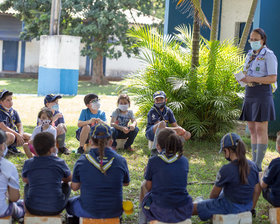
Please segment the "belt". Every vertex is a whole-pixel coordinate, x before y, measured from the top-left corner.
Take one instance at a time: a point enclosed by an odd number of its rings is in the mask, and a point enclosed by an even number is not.
[[[250,87],[254,87],[260,85],[266,85],[268,84],[264,84],[255,82],[250,82],[252,83],[248,83],[246,84]]]

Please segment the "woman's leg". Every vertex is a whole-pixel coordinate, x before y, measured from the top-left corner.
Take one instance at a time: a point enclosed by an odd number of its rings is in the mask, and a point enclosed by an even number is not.
[[[262,162],[264,158],[268,144],[268,122],[266,121],[264,122],[254,122],[256,123],[257,139],[257,147],[256,160],[255,162],[261,172],[262,168]]]
[[[255,162],[256,162],[256,158],[257,144],[257,135],[256,126],[256,122],[250,121],[248,121],[248,126],[250,133],[251,141],[252,157],[252,161]]]

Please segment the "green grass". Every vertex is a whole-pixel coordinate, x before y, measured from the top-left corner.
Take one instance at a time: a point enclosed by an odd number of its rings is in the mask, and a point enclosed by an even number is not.
[[[18,94],[37,94],[38,83],[38,79],[28,78],[1,78],[0,83],[1,89],[8,89],[8,90]],[[84,95],[90,93],[94,93],[98,95],[117,95],[117,88],[120,87],[117,82],[110,82],[109,85],[95,85],[88,81],[79,81],[78,84],[78,94],[80,95]]]
[[[190,184],[187,188],[190,195],[194,198],[198,196],[203,196],[205,199],[209,197],[210,192],[212,188],[212,184],[208,184],[207,182],[213,182],[216,177],[216,173],[223,164],[227,163],[222,154],[218,154],[219,146],[218,142],[194,141],[190,141],[184,144],[184,155],[189,159],[190,167],[188,181]],[[137,151],[133,153],[122,150],[117,151],[126,158],[129,168],[131,181],[129,186],[124,188],[124,200],[131,200],[134,205],[134,213],[129,216],[124,215],[124,224],[136,224],[138,219],[139,196],[141,183],[144,179],[143,176],[143,172],[148,160],[149,151],[145,137],[143,132],[140,132],[135,142],[134,147]],[[271,206],[260,196],[257,206],[257,217],[253,219],[253,223],[269,223],[268,215],[268,211]],[[72,151],[78,147],[78,141],[74,138],[76,127],[74,126],[68,126],[68,130],[66,138],[67,140],[67,145]],[[21,173],[23,164],[26,158],[25,156],[16,157],[12,155],[7,158],[17,165],[18,172]],[[75,163],[79,156],[73,153],[68,156],[62,154],[61,156],[67,163],[72,171]],[[277,155],[274,149],[274,144],[271,140],[269,143],[270,148],[267,153],[268,158],[264,162],[266,166],[272,158],[269,157],[276,157]],[[209,222],[201,222],[198,217],[194,216],[191,221],[194,223],[211,223]],[[34,126],[26,126],[25,129],[28,132],[32,132]],[[21,195],[23,195],[23,184],[21,179],[20,181],[21,191]],[[249,142],[249,138],[244,138],[245,142]],[[78,192],[72,193],[72,196],[80,193]],[[250,153],[248,153],[248,158],[250,158]],[[205,184],[199,184],[203,182]]]

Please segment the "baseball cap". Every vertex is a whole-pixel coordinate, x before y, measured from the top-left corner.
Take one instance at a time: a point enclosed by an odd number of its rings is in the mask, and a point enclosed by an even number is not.
[[[99,124],[95,124],[91,129],[92,130],[91,132],[91,136],[98,139],[107,138],[111,136],[111,129],[108,125],[101,123],[97,123]],[[103,133],[103,135],[99,135],[102,133]]]
[[[55,101],[57,99],[59,99],[63,97],[60,95],[48,94],[50,95],[46,95],[46,97],[44,98],[44,102],[45,106],[47,102],[48,103]]]
[[[0,144],[3,144],[6,140],[6,133],[4,131],[0,130]]]
[[[223,149],[223,148],[227,148],[233,146],[237,146],[238,140],[242,139],[240,137],[240,136],[235,133],[228,133],[222,137],[221,141],[221,145],[219,153],[221,153]]]
[[[166,97],[166,95],[164,91],[156,91],[153,95],[153,99],[155,99],[159,97],[167,98]]]
[[[5,89],[2,90],[0,90],[0,99],[2,99],[2,97],[3,97],[5,93],[13,93]]]

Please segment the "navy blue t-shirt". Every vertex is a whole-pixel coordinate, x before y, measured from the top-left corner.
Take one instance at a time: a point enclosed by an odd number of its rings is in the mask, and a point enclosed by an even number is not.
[[[269,165],[267,170],[264,175],[263,179],[264,183],[266,183],[271,190],[271,199],[276,202],[280,203],[280,158],[275,158],[277,159],[273,159]]]
[[[153,125],[158,121],[161,121],[162,117],[167,124],[171,124],[176,122],[176,120],[172,110],[169,107],[165,106],[163,110],[164,111],[159,110],[158,108],[152,107],[150,111],[148,113],[147,117],[148,119],[146,131]]]
[[[17,112],[17,111],[12,108],[9,109],[9,111],[6,111],[0,104],[0,122],[2,122],[8,127],[12,129],[16,130],[18,129],[13,127],[13,122],[15,126],[17,124],[20,123],[21,123],[21,121]],[[12,118],[12,122],[11,120]]]
[[[152,200],[158,207],[167,208],[177,208],[186,205],[189,201],[190,196],[189,195],[186,188],[187,184],[187,175],[188,177],[189,166],[187,158],[183,156],[174,162],[170,163],[164,162],[159,156],[155,156],[150,158],[148,162],[147,169],[145,175],[145,179],[152,182],[152,187],[151,192]]]
[[[216,178],[215,184],[218,188],[219,187],[223,188],[223,191],[226,198],[235,203],[242,204],[246,204],[252,201],[253,197],[254,188],[255,186],[259,181],[259,177],[258,170],[256,166],[252,161],[248,160],[247,161],[250,168],[250,170],[249,174],[247,178],[248,180],[248,184],[242,184],[241,181],[238,168],[237,160],[235,160],[223,166],[219,171]]]
[[[124,183],[129,183],[129,173],[126,161],[125,159],[111,149],[109,148],[105,148],[105,158],[103,158],[103,166],[114,157],[113,162],[111,166],[106,172],[106,174],[101,173],[101,171],[97,168],[83,155],[79,158],[74,167],[73,173],[73,177],[72,182],[81,183],[81,190],[80,200],[82,208],[90,214],[95,218],[108,218],[119,217],[122,213],[122,189]],[[91,149],[89,153],[99,164],[99,156],[98,149]]]
[[[57,119],[54,123],[55,127],[56,127],[61,123],[65,123],[63,114],[62,117]],[[54,116],[59,113],[62,113],[58,111],[55,111],[53,115]]]
[[[63,178],[67,178],[71,173],[70,169],[66,164],[64,160],[54,156],[37,156],[32,158],[25,161],[22,172],[22,177],[27,178],[29,183],[29,191],[25,202],[28,207],[41,211],[56,212],[63,209],[64,204],[65,200],[64,195],[62,191],[61,183]]]

